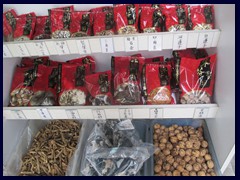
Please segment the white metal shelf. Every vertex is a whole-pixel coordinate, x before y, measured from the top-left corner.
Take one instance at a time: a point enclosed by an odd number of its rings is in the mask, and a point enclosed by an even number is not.
[[[17,42],[3,42],[3,58],[17,57],[38,56],[61,55],[79,54],[82,55],[97,53],[105,53],[126,52],[149,51],[159,51],[167,49],[179,50],[189,48],[205,48],[216,47],[218,43],[220,35],[220,29],[216,29],[212,30],[190,31],[165,32],[143,34],[143,33],[128,35],[99,36],[93,36],[76,38],[66,39],[56,39],[36,40]]]
[[[35,107],[3,107],[3,115],[5,119],[106,119],[117,119],[122,118],[146,119],[167,118],[202,118],[206,119],[211,118],[215,118],[217,113],[218,108],[217,104],[192,104],[184,105],[181,104],[177,105],[135,105],[127,106],[123,105],[119,106],[71,106]]]

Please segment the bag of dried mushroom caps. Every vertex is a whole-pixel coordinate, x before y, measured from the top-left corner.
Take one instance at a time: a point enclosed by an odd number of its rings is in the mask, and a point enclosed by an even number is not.
[[[37,16],[36,19],[36,23],[35,30],[33,35],[33,39],[35,40],[44,39],[49,39],[51,38],[50,23],[50,18],[47,16]]]
[[[211,103],[211,99],[213,94],[213,90],[215,81],[216,57],[216,54],[200,59],[185,58],[185,57],[181,58],[180,67],[180,90],[181,88],[180,102],[183,104],[200,104]]]

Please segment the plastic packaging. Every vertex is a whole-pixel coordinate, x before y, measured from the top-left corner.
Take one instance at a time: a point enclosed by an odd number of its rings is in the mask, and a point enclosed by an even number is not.
[[[210,56],[205,58],[198,59],[184,58],[186,57],[181,58],[180,67],[180,78],[181,98],[180,102],[183,104],[202,104],[211,103],[212,101],[213,90],[215,82],[216,59],[216,54]]]
[[[93,57],[91,56],[86,56],[82,57],[66,61],[67,63],[72,64],[80,64],[78,65],[88,64],[90,67],[91,73],[95,73],[96,63]]]
[[[5,38],[6,41],[13,41],[13,34],[16,28],[17,20],[17,15],[14,9],[11,9],[7,11],[8,12],[3,13],[3,34]]]
[[[150,64],[155,63],[153,64],[157,63],[160,64],[158,63],[163,63],[164,61],[164,57],[162,56],[158,56],[160,57],[146,58],[145,60],[145,64]]]
[[[50,18],[47,16],[37,16],[36,19],[36,23],[34,32],[33,37],[34,40],[45,39],[51,39],[50,21]]]
[[[49,57],[45,56],[47,57],[41,57],[35,58],[33,59],[28,57],[24,57],[22,58],[20,66],[23,67],[34,67],[32,66],[40,64],[47,65],[48,65]]]

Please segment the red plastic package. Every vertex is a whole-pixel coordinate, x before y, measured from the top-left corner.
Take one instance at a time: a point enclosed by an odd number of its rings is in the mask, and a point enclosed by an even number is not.
[[[13,34],[16,28],[17,20],[17,15],[14,9],[10,9],[10,10],[4,13],[3,14],[3,33],[6,39],[6,41],[12,41],[13,39]]]
[[[137,4],[122,4],[120,5],[116,5],[114,8],[114,18],[116,25],[116,30],[118,34],[133,34],[138,32],[138,25],[139,9],[139,5]]]
[[[171,95],[172,94],[170,84],[171,73],[171,69],[170,65],[164,64],[146,64],[143,69],[143,93],[147,104],[168,104],[173,103],[173,99]]]
[[[96,105],[98,105],[96,106],[103,105],[109,105],[113,104],[113,98],[111,88],[111,71],[104,71],[106,72],[101,72],[90,75],[87,75],[85,80],[86,86],[87,89],[92,97],[92,101],[91,99],[92,105]]]
[[[74,59],[66,61],[66,63],[75,64],[83,65],[84,64],[88,64],[90,68],[91,73],[95,73],[96,63],[93,57],[89,56],[85,56],[83,57]]]
[[[93,17],[91,13],[86,11],[73,11],[72,13],[71,11],[71,16],[70,29],[71,37],[76,37],[91,36],[92,33]]]
[[[102,12],[113,12],[113,7],[111,6],[103,6],[101,7],[93,8],[89,11],[94,14],[93,15],[94,17],[98,14],[95,13]]]
[[[22,58],[20,66],[23,67],[34,67],[32,66],[40,64],[47,65],[48,63],[49,57],[45,56],[47,57],[40,57],[32,59],[33,58],[26,57]]]
[[[16,28],[14,32],[14,41],[23,41],[32,40],[35,27],[36,21],[36,16],[34,12],[32,12],[30,13],[21,15],[17,17],[16,26]]]
[[[179,50],[173,51],[173,55],[176,59],[178,57],[180,58],[185,57],[190,58],[194,58],[198,59],[203,58],[208,56],[208,54],[206,50],[205,49],[201,49],[192,48],[184,50]]]
[[[211,103],[211,102],[215,80],[216,60],[216,54],[215,54],[208,57],[200,59],[196,59],[186,58],[185,57],[181,58],[180,69],[180,86],[182,93],[181,91],[180,100],[181,104],[202,104]]]
[[[47,16],[37,16],[36,18],[36,22],[35,29],[33,37],[34,40],[45,39],[50,39],[51,37],[50,22],[50,18]]]
[[[28,67],[24,68],[18,67],[16,68],[12,82],[10,94],[10,106],[28,106],[30,100],[31,100],[33,93],[33,86],[35,81],[37,77],[37,67],[35,66],[33,67]]]
[[[164,57],[162,56],[158,56],[160,57],[146,58],[145,60],[145,64],[159,63],[157,64],[162,63],[164,62]]]
[[[112,69],[113,78],[114,98],[116,104],[141,104],[141,92],[140,81],[142,70],[144,63],[144,57],[133,57],[128,56],[124,57],[112,57],[111,63]]]
[[[184,5],[164,4],[161,5],[162,11],[162,12],[166,17],[166,31],[172,32],[175,31],[184,31],[186,30],[187,22],[187,6],[183,4]]]
[[[196,30],[205,30],[214,29],[214,6],[212,5],[199,5],[197,6],[192,6],[191,5],[189,14],[190,18],[189,19],[191,23],[189,29]]]
[[[161,7],[161,5],[159,4],[139,4],[139,8],[149,7],[156,8],[156,9]]]
[[[131,55],[131,57],[142,57],[142,54],[138,53],[138,54]]]
[[[60,106],[71,106],[84,105],[88,102],[86,101],[88,93],[88,92],[85,85],[85,76],[89,74],[90,74],[90,70],[89,65],[68,64],[67,63],[63,64],[59,64],[58,68],[59,74],[59,84],[58,90],[60,91],[58,101]]]
[[[143,7],[141,11],[140,20],[140,28],[141,32],[147,33],[160,32],[165,31],[165,19],[166,19],[165,15],[163,15],[161,10],[160,9],[160,8],[147,7]]]
[[[57,105],[57,95],[58,75],[58,68],[56,67],[51,67],[40,64],[37,68],[37,77],[34,83],[32,90],[33,90],[33,94],[31,99],[29,103],[30,106],[50,106]]]

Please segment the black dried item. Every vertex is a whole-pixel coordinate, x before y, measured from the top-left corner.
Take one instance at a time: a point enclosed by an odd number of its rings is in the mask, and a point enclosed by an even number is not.
[[[111,101],[109,97],[106,95],[100,95],[102,94],[98,95],[92,100],[92,105],[97,106],[107,105],[111,105]]]
[[[30,105],[33,106],[52,106],[56,104],[56,101],[54,96],[51,92],[47,91],[38,91],[34,93],[30,101]]]

